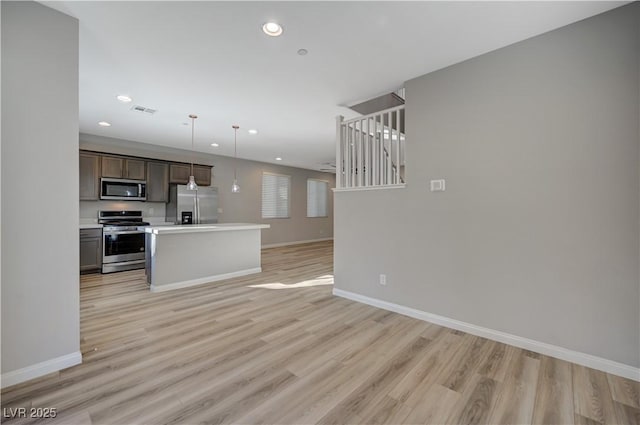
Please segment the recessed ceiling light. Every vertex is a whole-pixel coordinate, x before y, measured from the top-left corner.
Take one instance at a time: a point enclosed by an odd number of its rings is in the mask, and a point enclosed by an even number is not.
[[[120,102],[127,103],[132,102],[132,98],[126,95],[118,95],[117,98]]]
[[[308,54],[308,50],[306,49],[299,49],[297,52],[297,54],[303,56]]]
[[[280,157],[276,157],[275,160],[278,161],[282,161],[282,158]]]
[[[98,125],[105,127],[109,127],[112,125],[108,122],[104,121],[100,121],[99,123],[98,121]]]
[[[219,147],[219,144],[217,143],[211,143],[211,146],[214,147]]]
[[[277,37],[275,36],[280,36],[283,32],[283,28],[278,23],[274,22],[268,22],[264,24],[262,28],[264,33],[270,36]]]
[[[248,133],[254,135],[258,134],[258,130],[254,129],[250,129],[249,128]]]

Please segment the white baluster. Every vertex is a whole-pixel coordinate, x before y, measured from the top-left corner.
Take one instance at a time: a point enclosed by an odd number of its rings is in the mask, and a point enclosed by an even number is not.
[[[389,143],[387,149],[387,178],[385,184],[392,184],[392,160],[391,156],[392,152],[391,153],[392,131],[392,113],[388,112],[387,114],[389,130]]]
[[[401,133],[401,125],[400,121],[401,117],[400,113],[401,111],[399,108],[396,112],[396,128],[397,128],[396,132],[397,136],[396,145],[396,176],[395,183],[397,184],[401,183],[400,176],[400,168],[401,164],[400,155],[400,147],[401,139],[400,141]]]
[[[343,123],[344,117],[340,115],[336,117],[336,188],[342,188],[342,179],[343,165],[342,161],[344,146],[344,138]]]

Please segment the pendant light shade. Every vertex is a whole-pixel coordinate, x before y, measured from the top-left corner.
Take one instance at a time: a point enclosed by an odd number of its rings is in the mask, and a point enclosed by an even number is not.
[[[194,131],[195,119],[198,118],[197,115],[192,114],[188,116],[191,119],[192,123],[191,128],[192,126],[192,157],[190,173],[189,180],[187,186],[186,185],[187,190],[195,190],[199,189],[195,181],[193,169],[194,145]]]
[[[197,190],[198,188],[197,184],[196,184],[194,176],[190,176],[189,178],[189,182],[187,184],[187,190]]]
[[[231,190],[233,194],[234,193],[239,193],[240,191],[240,187],[237,181],[237,131],[240,127],[237,125],[233,125],[232,127],[234,130],[234,178]]]

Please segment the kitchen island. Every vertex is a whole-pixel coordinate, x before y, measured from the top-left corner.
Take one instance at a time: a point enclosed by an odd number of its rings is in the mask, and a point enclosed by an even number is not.
[[[158,292],[198,285],[250,274],[261,272],[261,230],[271,226],[262,224],[236,223],[157,226],[145,227],[146,239],[146,276],[151,292]]]

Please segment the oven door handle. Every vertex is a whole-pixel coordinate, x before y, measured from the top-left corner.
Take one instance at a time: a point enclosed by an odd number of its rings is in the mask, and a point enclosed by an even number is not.
[[[143,234],[146,232],[142,231],[137,231],[137,230],[135,231],[118,231],[108,232],[104,232],[105,235],[114,235],[133,234]]]

